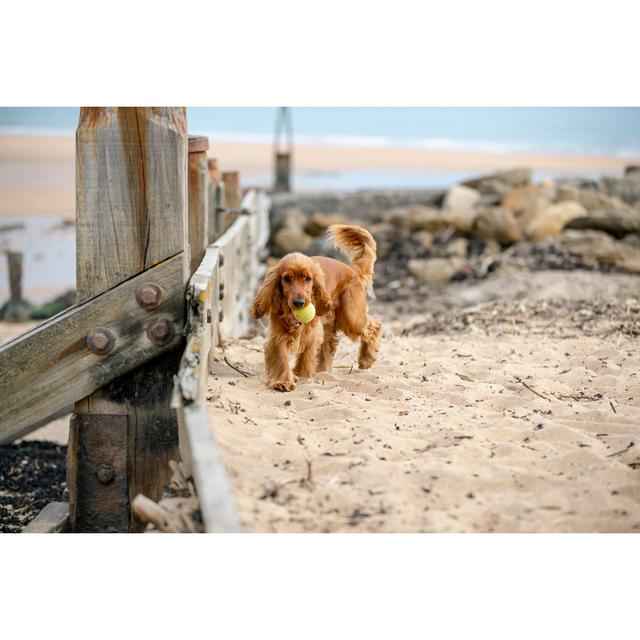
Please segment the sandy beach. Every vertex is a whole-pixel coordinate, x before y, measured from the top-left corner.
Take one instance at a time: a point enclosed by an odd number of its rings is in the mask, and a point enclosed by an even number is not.
[[[634,163],[633,159],[604,156],[501,154],[438,152],[412,148],[377,148],[297,145],[295,149],[294,171],[307,174],[320,173],[364,171],[404,171],[484,173],[517,166],[531,167],[533,171],[570,174],[610,173],[620,175],[625,166]],[[74,158],[75,146],[74,137],[58,137],[2,135],[0,139],[0,216],[20,216],[53,214],[72,218],[75,213]],[[239,170],[244,185],[251,185],[252,181],[272,175],[272,145],[222,142],[210,140],[209,157],[217,157],[221,170]]]
[[[387,322],[379,360],[369,372],[356,369],[356,348],[343,337],[333,371],[300,383],[294,392],[283,394],[267,389],[263,381],[263,337],[235,341],[224,348],[227,358],[250,376],[243,377],[221,361],[209,381],[209,418],[228,470],[244,528],[257,532],[605,532],[640,531],[640,487],[637,480],[638,453],[633,444],[640,434],[640,385],[637,377],[640,361],[634,338],[612,330],[609,318],[586,332],[549,317],[515,327],[506,320],[482,331],[474,327],[463,333],[441,331],[428,335],[402,334],[407,325],[400,321]]]

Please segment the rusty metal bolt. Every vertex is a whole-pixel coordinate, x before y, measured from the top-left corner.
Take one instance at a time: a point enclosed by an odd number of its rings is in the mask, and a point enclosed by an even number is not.
[[[147,334],[150,340],[159,346],[163,346],[171,342],[175,334],[174,326],[168,319],[156,319],[151,321],[150,321],[147,327]]]
[[[222,322],[224,318],[224,314],[223,311],[220,311],[219,314],[219,321]]]
[[[220,267],[224,266],[224,255],[220,254],[219,257],[219,265]]]
[[[224,288],[225,290],[224,283],[222,282],[220,283],[219,294],[219,299],[221,302],[224,298]]]
[[[207,323],[209,323],[210,324],[212,320],[212,313],[211,309],[207,309],[206,318],[207,316]]]
[[[89,350],[95,354],[100,355],[105,355],[111,351],[115,343],[113,335],[109,330],[102,328],[96,328],[89,333],[86,338],[86,344]]]
[[[151,310],[157,308],[162,303],[163,295],[162,287],[154,283],[144,283],[137,288],[135,294],[136,300],[141,307],[146,310]]]
[[[99,481],[103,484],[107,484],[113,481],[115,476],[115,472],[112,466],[106,464],[102,464],[97,470],[96,475]]]

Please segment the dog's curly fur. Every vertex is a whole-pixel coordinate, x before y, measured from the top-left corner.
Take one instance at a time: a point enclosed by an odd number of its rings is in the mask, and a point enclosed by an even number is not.
[[[367,294],[373,296],[373,270],[376,257],[376,242],[367,230],[357,225],[332,225],[328,230],[328,236],[341,251],[351,258],[352,264],[348,265],[334,259],[320,256],[309,257],[299,253],[292,253],[281,259],[279,263],[268,271],[251,307],[251,314],[258,319],[267,314],[270,321],[270,334],[265,347],[265,360],[268,386],[279,391],[290,391],[294,389],[299,378],[312,377],[318,371],[330,371],[339,340],[337,335],[341,332],[352,340],[360,339],[358,364],[361,369],[368,369],[375,362],[379,348],[382,324],[367,314]],[[299,323],[293,313],[295,300],[304,302],[304,307],[311,302],[316,306],[316,317],[308,324]],[[289,363],[289,355],[297,355],[297,362],[292,372]]]

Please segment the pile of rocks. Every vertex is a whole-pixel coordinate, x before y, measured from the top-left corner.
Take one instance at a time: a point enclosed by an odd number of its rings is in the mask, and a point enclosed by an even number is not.
[[[393,298],[393,290],[421,283],[431,285],[472,278],[483,278],[507,262],[530,269],[585,269],[640,274],[640,167],[628,167],[623,177],[604,177],[599,180],[569,178],[533,184],[531,169],[514,169],[476,178],[455,185],[431,204],[411,204],[374,212],[367,211],[360,222],[369,228],[378,241],[379,262],[376,268],[376,284],[387,298]],[[310,255],[337,255],[322,237],[327,227],[334,222],[359,222],[341,212],[331,213],[319,211],[306,215],[298,208],[278,209],[273,217],[271,247],[273,256],[279,257],[291,251],[302,251]]]

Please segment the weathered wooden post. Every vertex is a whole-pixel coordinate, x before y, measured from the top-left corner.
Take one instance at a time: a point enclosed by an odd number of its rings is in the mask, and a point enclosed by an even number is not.
[[[8,264],[8,269],[10,293],[10,298],[5,308],[4,319],[6,321],[20,322],[28,319],[28,313],[31,307],[22,297],[22,273],[23,253],[10,250],[6,252]]]
[[[290,181],[293,146],[293,133],[290,110],[286,107],[282,107],[278,110],[274,140],[274,157],[275,169],[274,192],[290,192]],[[286,142],[286,151],[280,148],[283,137]]]
[[[209,236],[208,230],[209,222],[208,210],[209,206],[209,173],[206,153],[209,147],[208,138],[201,136],[189,136],[189,173],[188,204],[188,237],[190,253],[190,274],[194,273],[203,259],[205,249],[208,244]]]
[[[218,168],[217,159],[209,158],[208,165],[210,182],[209,191],[209,225],[208,229],[209,235],[208,239],[210,244],[216,240],[220,233],[221,221],[221,217],[219,209],[222,205],[222,183],[220,173]]]
[[[222,172],[223,188],[223,205],[226,210],[223,217],[223,223],[220,232],[223,233],[232,223],[235,219],[236,215],[240,210],[241,202],[240,179],[239,172],[235,171],[231,172]]]
[[[147,321],[131,321],[125,329],[96,325],[76,348],[90,351],[98,360],[128,335],[140,334],[152,349],[163,347],[162,355],[105,386],[76,404],[69,437],[68,468],[70,526],[72,531],[132,531],[140,528],[130,513],[130,502],[138,492],[157,500],[170,475],[168,460],[177,458],[178,433],[175,413],[170,407],[170,396],[183,345],[184,293],[189,274],[187,243],[187,163],[188,147],[185,108],[82,108],[76,136],[76,159],[77,277],[78,304],[91,299],[148,270],[150,278],[135,291],[136,305],[145,310]],[[178,256],[174,279],[182,284],[170,299],[154,279],[154,270]]]
[[[275,152],[275,179],[274,192],[290,192],[291,154],[288,150],[287,152]]]

